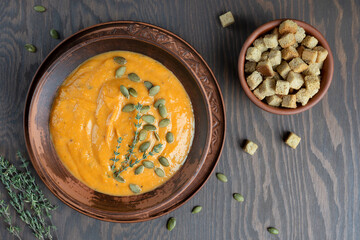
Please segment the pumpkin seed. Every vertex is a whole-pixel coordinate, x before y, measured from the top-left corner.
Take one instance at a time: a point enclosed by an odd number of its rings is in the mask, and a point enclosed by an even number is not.
[[[122,65],[126,64],[126,62],[127,62],[125,58],[120,56],[117,56],[113,58],[115,62]]]
[[[147,135],[147,130],[143,129],[139,132],[139,141],[142,141],[146,139]]]
[[[140,111],[140,113],[144,114],[148,112],[150,110],[150,106],[146,105],[142,107]]]
[[[267,227],[267,231],[272,234],[276,235],[280,233],[279,232],[278,229],[277,229],[273,227],[269,227],[268,229]]]
[[[160,168],[155,168],[155,172],[157,176],[162,177],[166,176],[165,175],[165,172]]]
[[[190,213],[194,214],[198,213],[202,210],[202,206],[195,206],[192,210],[192,212]]]
[[[155,153],[159,153],[162,149],[163,148],[163,144],[158,144],[154,146],[153,150]]]
[[[118,181],[118,182],[125,183],[126,182],[124,178],[122,178],[119,174],[118,176],[114,176],[114,179]]]
[[[129,92],[127,88],[123,85],[121,85],[120,88],[121,93],[127,98],[129,98]]]
[[[133,88],[129,88],[129,92],[131,96],[135,97],[139,96],[138,95],[137,91]]]
[[[133,104],[126,104],[122,109],[123,112],[131,112],[135,110],[135,105]]]
[[[165,105],[160,104],[158,108],[160,116],[164,118],[166,118],[167,114],[167,110],[165,106]]]
[[[145,87],[149,90],[152,88],[153,84],[152,83],[148,81],[144,81],[144,83]]]
[[[239,202],[243,202],[244,201],[244,197],[240,194],[238,193],[234,193],[233,196],[234,199]]]
[[[176,224],[176,219],[172,217],[167,221],[167,230],[171,231],[175,228]]]
[[[129,184],[129,186],[130,190],[134,193],[140,193],[141,191],[141,189],[138,185],[134,184]]]
[[[145,152],[150,146],[150,142],[148,141],[143,143],[142,143],[139,148],[140,153],[141,152]]]
[[[154,163],[152,161],[146,160],[142,162],[142,163],[145,168],[152,169],[154,167]]]
[[[157,108],[158,108],[160,104],[165,105],[166,101],[165,99],[161,98],[159,99],[154,103],[154,107]]]
[[[155,131],[156,129],[157,128],[153,125],[151,124],[148,124],[144,125],[143,129],[147,130],[148,131]]]
[[[159,123],[159,127],[166,127],[170,124],[170,120],[166,118],[164,119],[162,119]]]
[[[34,45],[30,44],[25,44],[25,47],[27,51],[34,53],[38,50],[37,49]]]
[[[38,12],[45,12],[46,10],[47,9],[43,6],[39,5],[35,6],[34,5],[34,10]]]
[[[155,122],[155,117],[151,115],[143,115],[142,118],[145,122],[152,124]]]
[[[174,140],[174,136],[172,132],[168,132],[166,135],[166,140],[168,143],[172,143]]]
[[[51,29],[50,32],[51,37],[55,39],[59,39],[59,34],[55,29]]]
[[[157,132],[154,132],[155,137],[157,141],[160,141],[160,137]]]
[[[216,173],[216,175],[217,179],[225,183],[229,180],[227,178],[224,174],[220,173]]]
[[[118,68],[115,73],[115,77],[117,78],[121,78],[124,74],[126,70],[126,67],[124,66],[122,66]]]
[[[135,169],[135,175],[139,175],[139,174],[143,173],[144,169],[144,167],[145,166],[141,165]]]
[[[165,167],[168,167],[170,165],[169,162],[165,157],[161,156],[162,157],[158,157],[160,158],[158,159],[161,165]]]
[[[153,86],[149,91],[149,96],[155,96],[158,92],[159,94],[160,88],[160,86]]]
[[[128,74],[128,77],[131,81],[136,82],[140,82],[140,77],[135,73],[132,73]]]

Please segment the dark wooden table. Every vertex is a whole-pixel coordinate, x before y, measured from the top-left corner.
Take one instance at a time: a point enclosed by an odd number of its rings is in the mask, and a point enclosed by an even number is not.
[[[44,58],[61,41],[52,39],[49,35],[50,28],[58,29],[62,39],[85,27],[112,20],[134,20],[147,22],[167,29],[182,37],[201,53],[214,72],[223,92],[227,113],[227,135],[224,150],[216,170],[223,172],[229,177],[229,182],[225,185],[212,176],[203,189],[184,206],[168,215],[148,222],[129,224],[110,223],[92,219],[69,208],[50,193],[42,182],[38,181],[48,197],[60,207],[53,213],[53,221],[58,229],[56,234],[59,239],[282,239],[359,239],[360,233],[360,127],[360,101],[358,97],[360,86],[359,34],[360,24],[360,0],[318,0],[314,1],[276,0],[223,0],[173,1],[165,0],[131,1],[99,0],[78,1],[2,0],[0,4],[0,153],[15,162],[15,150],[26,151],[22,124],[23,110],[26,94],[33,75]],[[254,29],[270,20],[289,17],[299,19],[311,24],[323,33],[330,45],[334,54],[335,68],[333,82],[327,94],[322,101],[309,111],[293,116],[279,116],[264,112],[251,103],[240,87],[236,69],[238,56],[243,42]],[[296,151],[284,145],[282,138],[287,131],[293,131],[303,138]],[[244,139],[252,139],[261,146],[253,157],[240,150],[240,145]],[[237,23],[227,28],[221,28],[218,16],[228,10],[232,11]],[[167,231],[165,225],[170,216],[177,217],[177,227],[171,232]],[[17,218],[24,239],[34,239],[27,227]],[[246,201],[240,204],[232,199],[232,192],[241,192]],[[1,221],[0,226],[0,239],[12,239]],[[39,50],[34,54],[24,50],[24,43],[33,43]],[[265,229],[270,226],[276,226],[281,233],[277,236],[271,236]],[[33,5],[42,4],[48,9],[44,14],[33,11]],[[203,205],[203,211],[195,216],[190,213],[193,205]],[[1,186],[0,198],[7,196],[5,190]]]

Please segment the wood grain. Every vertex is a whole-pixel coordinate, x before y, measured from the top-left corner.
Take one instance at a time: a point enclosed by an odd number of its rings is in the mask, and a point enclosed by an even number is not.
[[[0,1],[0,153],[15,161],[15,150],[25,151],[22,121],[25,96],[32,77],[40,63],[59,41],[51,38],[48,31],[52,28],[59,29],[62,39],[85,27],[98,23],[114,20],[134,20],[148,22],[167,29],[181,36],[200,52],[214,72],[222,89],[227,109],[227,136],[224,151],[216,170],[227,174],[230,181],[226,184],[220,182],[213,176],[199,193],[184,206],[169,215],[148,222],[132,224],[117,224],[98,221],[85,216],[71,209],[58,200],[39,182],[46,194],[60,208],[54,213],[53,222],[58,228],[56,236],[60,239],[337,239],[358,239],[360,234],[360,177],[359,173],[360,163],[360,101],[358,97],[360,68],[359,54],[360,4],[358,0],[310,0],[304,1],[286,0],[231,0],[167,1],[163,0],[133,1],[100,0],[82,1],[28,1]],[[237,59],[243,42],[256,27],[270,20],[288,17],[295,18],[310,23],[323,33],[333,51],[335,63],[334,79],[325,98],[311,110],[294,116],[279,116],[264,112],[251,103],[241,89],[236,72]],[[295,151],[285,145],[282,139],[289,130],[303,137],[301,143]],[[252,158],[239,148],[244,139],[250,139],[258,143],[260,148]],[[234,14],[237,23],[223,30],[217,16],[229,10]],[[177,218],[177,227],[171,232],[166,231],[165,224],[170,215]],[[27,53],[23,46],[30,41],[39,48],[36,54]],[[24,239],[34,239],[29,231],[17,218]],[[241,192],[246,201],[240,204],[232,199],[232,192]],[[267,226],[276,226],[280,231],[279,236],[270,236],[266,230]],[[31,9],[36,4],[43,4],[48,10],[44,13],[37,13]],[[195,216],[190,213],[193,205],[203,205],[203,211]],[[0,239],[12,239],[1,222]],[[5,190],[0,186],[0,197],[6,199]]]

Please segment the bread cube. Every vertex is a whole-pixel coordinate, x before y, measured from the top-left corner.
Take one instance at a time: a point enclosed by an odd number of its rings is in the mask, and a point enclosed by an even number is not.
[[[256,39],[253,44],[254,46],[255,47],[261,51],[262,52],[268,51],[266,50],[268,49],[265,45],[265,44],[263,40],[263,38],[259,37],[261,38]]]
[[[318,40],[314,37],[309,35],[307,36],[306,36],[304,40],[300,43],[303,45],[308,48],[312,49],[313,48],[318,44]]]
[[[277,80],[276,83],[275,89],[275,93],[281,95],[287,95],[289,93],[290,87],[290,83],[287,81],[281,80]]]
[[[296,49],[299,45],[297,42],[291,46],[294,47]]]
[[[316,90],[319,90],[320,88],[320,79],[316,76],[305,76],[305,86],[308,91],[309,89],[309,93],[311,93]]]
[[[247,49],[246,56],[246,60],[248,60],[254,62],[258,62],[260,60],[261,56],[261,51],[254,47],[250,47]]]
[[[268,58],[272,66],[278,66],[281,62],[282,57],[281,56],[281,52],[278,50],[276,50],[272,49],[269,54],[269,58]]]
[[[291,46],[296,43],[295,37],[294,34],[290,33],[286,33],[288,34],[283,35],[278,41],[280,45],[282,48],[286,48]]]
[[[247,77],[247,83],[250,89],[250,90],[254,90],[263,80],[262,76],[261,75],[258,71],[254,71],[252,74]]]
[[[266,102],[267,100],[268,105],[276,107],[279,107],[281,105],[282,99],[282,98],[276,95],[274,95],[266,97]]]
[[[281,50],[281,54],[283,59],[288,61],[289,60],[293,59],[294,58],[299,57],[298,51],[292,46],[286,48]]]
[[[265,35],[263,39],[264,43],[267,48],[274,48],[278,46],[278,36],[275,34],[268,34],[266,35]]]
[[[287,108],[295,108],[297,107],[296,102],[296,95],[287,95],[283,97],[282,100],[281,106]]]
[[[266,61],[262,61],[257,64],[256,70],[259,72],[264,76],[274,76],[274,72],[272,68],[272,66],[269,60],[264,60]]]
[[[277,37],[278,38],[280,34],[279,33],[279,28],[275,27],[277,28],[275,28],[272,30],[272,34],[275,34]]]
[[[256,88],[253,92],[256,97],[260,100],[263,100],[265,97],[265,95],[261,94],[259,88]]]
[[[224,28],[234,23],[235,23],[234,17],[233,16],[231,12],[232,11],[228,11],[228,12],[220,16],[219,17],[222,27]]]
[[[319,63],[314,63],[312,64],[317,65],[320,70],[322,69],[323,65],[324,62],[317,62]]]
[[[276,80],[272,78],[266,78],[259,87],[259,90],[262,95],[266,96],[270,96],[275,94],[275,92]]]
[[[290,68],[295,72],[300,73],[307,69],[308,67],[308,66],[301,58],[297,57],[297,58],[292,59],[289,63]]]
[[[282,22],[279,27],[279,33],[282,34],[291,33],[295,34],[297,32],[298,26],[294,21],[290,20],[286,20]]]
[[[253,155],[256,151],[258,149],[258,145],[253,142],[249,140],[247,140],[243,149],[246,152],[251,155]]]
[[[276,80],[282,80],[281,75],[280,77],[279,73],[274,71],[274,76],[272,78]]]
[[[256,70],[256,66],[258,64],[255,62],[247,61],[245,64],[244,69],[245,73],[251,73],[255,71]]]
[[[301,88],[296,94],[296,101],[302,104],[302,106],[305,106],[308,102],[310,98],[309,92],[304,88]]]
[[[304,76],[305,75],[309,75],[316,76],[320,75],[320,71],[319,67],[317,63],[312,63],[312,65],[311,63],[305,71],[303,71]]]
[[[294,149],[296,149],[296,148],[300,142],[301,140],[301,138],[294,133],[290,132],[290,133],[287,138],[285,142],[287,145]]]
[[[318,52],[318,53],[316,61],[318,63],[322,62],[326,59],[328,55],[328,51],[324,48],[320,46],[317,46],[312,49]]]
[[[287,79],[286,78],[288,74],[291,70],[288,63],[286,61],[282,61],[280,65],[278,67],[277,65],[276,71],[280,74],[283,79]]]
[[[298,90],[299,89],[303,86],[304,82],[303,76],[299,73],[296,73],[292,71],[291,70],[288,74],[287,79],[286,79],[290,84],[290,88]]]
[[[271,52],[268,51],[266,51],[262,53],[260,61],[264,61],[268,59],[269,57],[269,53]]]
[[[303,51],[301,56],[304,61],[309,64],[314,63],[317,59],[318,51],[316,51],[309,49],[305,48]]]
[[[298,26],[297,32],[295,34],[295,38],[297,42],[297,43],[301,43],[306,36],[305,30],[301,27]]]
[[[297,49],[297,53],[298,51],[299,56],[302,56],[303,50],[304,52],[305,47],[301,45],[301,47],[300,45]]]

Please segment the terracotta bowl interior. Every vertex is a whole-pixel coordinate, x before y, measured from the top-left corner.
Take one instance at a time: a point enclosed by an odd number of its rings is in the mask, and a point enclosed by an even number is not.
[[[329,53],[327,58],[324,62],[323,67],[321,71],[321,79],[320,90],[314,97],[310,99],[307,105],[303,106],[299,106],[295,109],[289,109],[273,107],[268,105],[259,99],[254,95],[250,89],[247,84],[244,70],[246,50],[248,49],[257,38],[267,33],[276,27],[278,27],[280,23],[287,19],[279,19],[267,23],[261,26],[254,31],[247,39],[243,45],[239,56],[238,67],[238,72],[241,85],[245,93],[250,99],[252,102],[262,109],[271,113],[283,115],[287,115],[296,114],[308,110],[321,100],[326,93],[331,83],[333,75],[334,65],[333,60],[333,56],[329,45],[324,37],[320,32],[310,25],[304,22],[297,20],[291,19],[294,21],[301,27],[305,29],[306,33],[311,35],[315,37],[319,40],[319,45],[320,45],[327,49]]]

